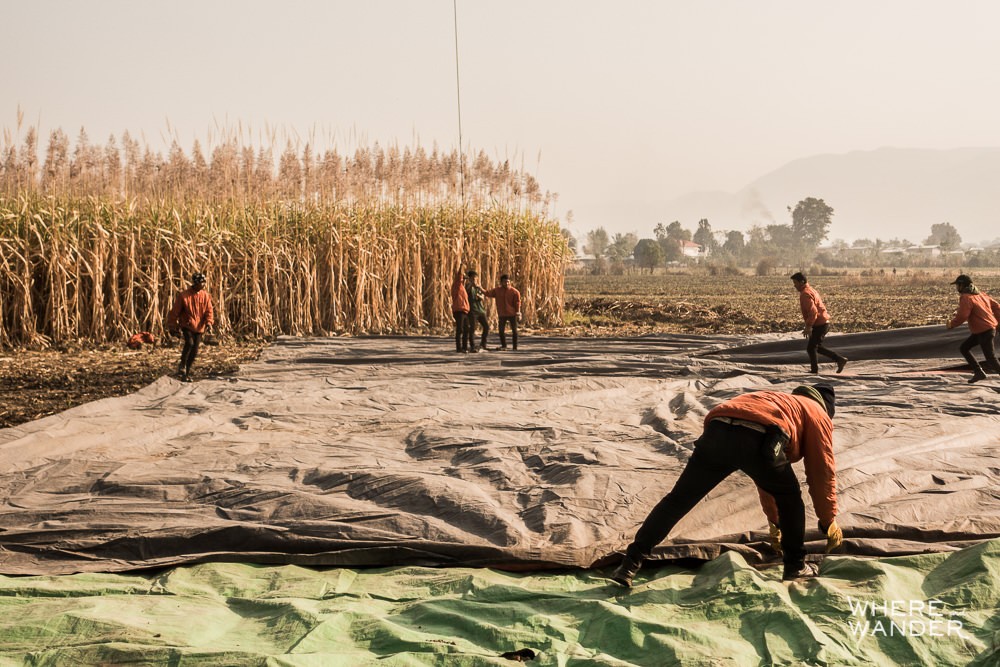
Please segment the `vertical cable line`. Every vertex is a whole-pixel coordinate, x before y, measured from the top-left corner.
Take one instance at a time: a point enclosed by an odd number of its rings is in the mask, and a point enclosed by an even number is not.
[[[455,47],[456,83],[456,93],[458,116],[459,159],[460,183],[460,193],[462,210],[461,215],[464,224],[465,207],[464,190],[464,157],[462,139],[462,132],[460,92],[459,59],[457,18],[457,0],[453,0]]]

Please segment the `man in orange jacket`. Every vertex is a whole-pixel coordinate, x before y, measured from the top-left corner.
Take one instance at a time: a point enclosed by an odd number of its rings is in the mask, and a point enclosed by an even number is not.
[[[456,272],[451,288],[452,311],[455,322],[455,336],[456,352],[468,352],[470,343],[472,339],[468,324],[468,319],[470,308],[469,298],[464,283],[464,275],[461,265]]]
[[[823,340],[829,331],[829,314],[818,292],[808,284],[806,276],[800,271],[791,276],[794,285],[800,294],[800,307],[805,324],[804,335],[808,338],[807,351],[809,357],[811,373],[819,373],[817,352],[835,361],[837,365],[837,374],[842,372],[849,359],[823,346]]]
[[[796,387],[791,394],[771,391],[752,392],[738,396],[715,407],[706,415],[704,432],[694,444],[694,451],[672,490],[651,511],[627,548],[624,559],[611,577],[616,582],[628,588],[643,561],[679,521],[706,495],[734,471],[741,470],[757,484],[761,503],[768,518],[773,544],[783,553],[783,581],[816,575],[815,567],[805,562],[805,510],[799,482],[790,464],[803,459],[809,491],[822,533],[826,534],[828,552],[842,544],[842,533],[836,522],[837,510],[836,473],[832,439],[835,393],[832,385],[820,384]]]
[[[953,319],[949,321],[946,328],[951,329],[967,322],[971,334],[960,346],[961,354],[973,368],[974,374],[968,383],[974,383],[988,377],[970,350],[978,344],[982,348],[987,366],[995,372],[1000,373],[1000,365],[995,354],[994,341],[1000,316],[1000,303],[979,290],[968,275],[961,274],[951,284],[955,285],[960,295],[959,307]]]
[[[511,328],[512,348],[515,352],[518,348],[518,332],[517,325],[520,318],[521,298],[520,292],[510,284],[509,274],[502,274],[500,278],[500,286],[487,291],[485,295],[496,300],[499,324],[499,336],[501,343],[500,350],[507,350],[506,333],[506,327],[509,323]]]
[[[175,331],[179,328],[185,338],[178,369],[178,375],[183,382],[191,382],[191,369],[198,352],[202,337],[208,327],[214,324],[214,311],[211,297],[204,289],[207,279],[203,273],[197,272],[192,275],[190,287],[179,294],[168,316],[167,325],[168,330]]]

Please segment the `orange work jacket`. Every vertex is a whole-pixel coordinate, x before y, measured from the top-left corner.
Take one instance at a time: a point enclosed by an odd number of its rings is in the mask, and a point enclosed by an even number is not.
[[[949,328],[954,328],[967,321],[970,333],[977,334],[996,328],[1000,319],[1000,304],[984,293],[980,292],[975,294],[967,293],[961,293],[958,311],[949,324]]]
[[[468,313],[470,309],[469,299],[464,284],[462,272],[458,271],[453,282],[451,290],[452,302],[452,311],[456,313],[459,312]]]
[[[705,425],[714,418],[722,416],[741,419],[764,425],[773,425],[782,429],[790,438],[785,450],[790,464],[803,459],[808,489],[818,518],[825,524],[831,523],[837,514],[836,469],[832,440],[833,424],[825,408],[812,398],[780,392],[760,391],[738,396],[715,407],[706,415]],[[774,497],[758,488],[762,508],[772,523],[778,524],[778,513]]]
[[[507,287],[499,286],[485,292],[485,295],[496,300],[498,317],[514,317],[520,312],[521,302],[521,296],[518,290],[512,287]]]
[[[203,333],[208,326],[214,324],[214,311],[211,297],[205,289],[195,290],[189,287],[178,295],[172,308],[168,315],[168,330],[178,326],[196,333]]]
[[[800,306],[803,318],[806,326],[819,326],[829,323],[830,320],[828,312],[818,292],[807,283],[800,290]]]

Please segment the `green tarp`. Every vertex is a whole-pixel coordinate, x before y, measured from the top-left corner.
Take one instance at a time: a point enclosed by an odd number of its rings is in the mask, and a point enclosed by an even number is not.
[[[527,648],[537,653],[532,665],[1000,665],[1000,539],[955,552],[879,559],[827,557],[816,580],[782,584],[779,569],[754,570],[738,553],[728,552],[693,571],[670,565],[641,571],[632,590],[615,587],[600,570],[521,574],[466,568],[313,569],[222,563],[181,567],[150,575],[79,574],[62,576],[0,577],[0,665],[134,664],[138,665],[510,665],[500,654]]]

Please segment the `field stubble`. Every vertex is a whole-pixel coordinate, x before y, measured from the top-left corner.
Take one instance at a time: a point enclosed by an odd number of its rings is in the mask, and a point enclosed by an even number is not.
[[[632,335],[658,332],[736,334],[799,331],[803,326],[797,293],[787,276],[716,276],[674,273],[665,275],[566,276],[565,322],[574,335]],[[831,315],[832,330],[838,332],[870,331],[944,323],[953,315],[958,300],[954,287],[949,284],[957,270],[936,270],[867,275],[857,273],[814,277],[809,280],[820,293]],[[982,286],[988,293],[993,283],[1000,287],[1000,275],[987,276]]]

